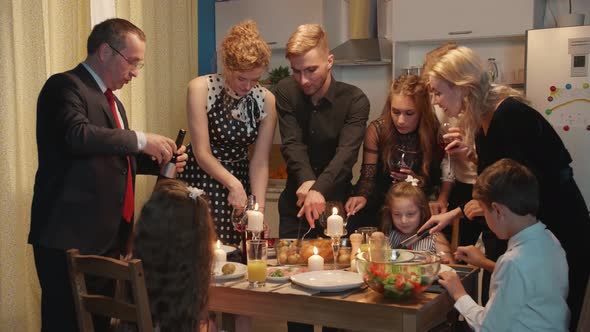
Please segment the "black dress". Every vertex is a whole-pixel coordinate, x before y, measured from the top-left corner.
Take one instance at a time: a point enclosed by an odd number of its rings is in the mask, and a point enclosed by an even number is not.
[[[222,75],[208,75],[208,93],[207,110],[209,137],[212,153],[226,169],[242,183],[246,193],[250,193],[248,146],[254,143],[258,135],[258,129],[260,122],[266,115],[264,111],[264,98],[268,90],[258,85],[252,88],[246,96],[240,97],[225,85]],[[229,190],[199,167],[195,159],[191,145],[187,147],[188,160],[186,170],[177,177],[194,187],[204,190],[209,199],[211,212],[215,223],[217,233],[221,241],[226,244],[239,244],[241,239],[239,232],[235,231],[231,222],[232,207],[227,200]]]
[[[587,207],[579,189],[573,178],[573,172],[569,165],[572,160],[570,155],[560,138],[551,125],[544,119],[542,115],[527,105],[512,98],[508,98],[499,105],[492,118],[487,134],[480,130],[476,137],[476,146],[478,158],[478,170],[479,174],[493,163],[503,158],[510,158],[528,167],[537,177],[540,187],[540,208],[537,216],[554,234],[560,241],[568,258],[570,288],[568,302],[572,311],[572,322],[577,322],[589,273],[589,266],[587,256],[590,251],[590,241],[586,238],[590,232],[590,219]]]

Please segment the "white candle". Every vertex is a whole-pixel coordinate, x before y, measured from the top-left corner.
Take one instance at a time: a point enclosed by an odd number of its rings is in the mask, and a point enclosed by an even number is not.
[[[214,263],[217,264],[225,263],[227,260],[227,256],[224,250],[222,249],[221,248],[221,244],[220,240],[217,240],[217,243],[216,248],[214,251]]]
[[[258,203],[256,203],[255,206],[254,210],[250,210],[246,211],[248,218],[247,230],[254,232],[261,232],[263,229],[263,213],[259,211],[258,210]]]
[[[338,211],[336,207],[334,207],[332,211],[332,215],[328,217],[327,222],[327,234],[330,235],[341,235],[343,232],[343,219],[342,217],[338,215]]]
[[[318,251],[317,247],[314,246],[313,253],[314,251],[314,255],[310,256],[308,259],[308,267],[309,271],[319,271],[323,270],[324,264],[324,259],[322,256],[318,255]]]

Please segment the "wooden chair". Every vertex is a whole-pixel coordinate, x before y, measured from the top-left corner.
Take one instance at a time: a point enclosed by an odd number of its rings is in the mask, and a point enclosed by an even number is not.
[[[67,253],[69,271],[80,331],[85,332],[94,332],[92,314],[100,315],[137,323],[139,331],[152,332],[153,328],[142,264],[141,260],[135,259],[127,262],[111,258],[93,255],[80,255],[79,249],[69,249]],[[120,299],[106,296],[87,293],[85,275],[89,275],[121,281],[129,281],[131,285],[134,303],[130,303]]]
[[[580,314],[580,319],[578,320],[577,331],[577,332],[590,331],[590,278],[589,278],[586,289],[582,308]]]

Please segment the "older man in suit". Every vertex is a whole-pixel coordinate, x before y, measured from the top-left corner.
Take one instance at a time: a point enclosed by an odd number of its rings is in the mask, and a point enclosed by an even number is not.
[[[143,64],[145,49],[145,36],[142,30],[124,19],[109,19],[95,26],[88,39],[87,47],[88,55],[85,61],[72,70],[54,75],[48,79],[39,95],[37,109],[37,122],[38,168],[36,172],[29,241],[33,245],[36,267],[42,291],[42,331],[78,331],[65,254],[68,248],[79,248],[82,253],[117,257],[128,252],[127,245],[133,222],[133,186],[135,173],[157,174],[160,164],[169,161],[175,152],[179,154],[177,167],[181,172],[187,158],[183,147],[177,151],[174,140],[159,135],[130,130],[123,105],[112,93],[137,76]],[[113,293],[113,285],[94,280],[87,287],[105,294]],[[106,330],[109,320],[94,320],[97,330]]]

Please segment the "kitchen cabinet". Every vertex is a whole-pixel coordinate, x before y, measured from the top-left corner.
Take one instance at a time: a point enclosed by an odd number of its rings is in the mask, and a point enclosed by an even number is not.
[[[524,79],[524,54],[526,30],[543,27],[546,1],[542,0],[446,0],[442,1],[422,0],[392,0],[391,12],[392,22],[391,31],[393,50],[392,71],[393,77],[397,77],[411,67],[421,67],[426,53],[448,41],[453,41],[473,49],[485,60],[489,58],[495,58],[499,69],[499,83],[514,84],[522,84]]]
[[[543,24],[543,15],[545,8],[544,0],[451,0],[438,1],[426,0],[397,0],[393,2],[393,14],[392,30],[393,39],[398,42],[448,40],[483,38],[491,38],[517,36],[524,36],[527,29],[540,28]]]
[[[322,24],[323,10],[323,1],[316,0],[231,0],[229,1],[215,2],[215,12],[216,44],[218,47],[227,31],[230,27],[247,19],[253,19],[257,24],[262,36],[269,44],[274,49],[278,49],[285,48],[286,43],[290,36],[299,25],[307,23],[315,23]]]

